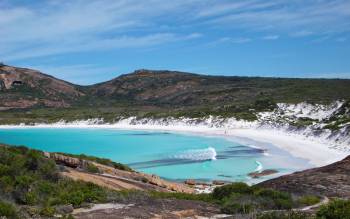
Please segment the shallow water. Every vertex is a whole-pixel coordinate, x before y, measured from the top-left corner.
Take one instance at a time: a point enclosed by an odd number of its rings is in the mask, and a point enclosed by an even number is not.
[[[279,170],[280,174],[300,169],[305,166],[304,163],[292,157],[287,153],[281,151],[274,147],[269,147],[263,146],[264,149],[257,148],[238,143],[231,139],[227,139],[216,136],[200,136],[174,133],[150,131],[132,131],[111,129],[75,128],[23,128],[19,129],[0,129],[0,142],[15,145],[23,145],[40,150],[52,152],[62,152],[76,154],[82,153],[99,157],[109,158],[115,161],[127,164],[137,170],[148,173],[156,174],[164,178],[175,180],[193,179],[208,180],[218,179],[232,181],[247,181],[250,179],[246,174],[264,168],[271,168]],[[265,156],[267,151],[270,156]]]

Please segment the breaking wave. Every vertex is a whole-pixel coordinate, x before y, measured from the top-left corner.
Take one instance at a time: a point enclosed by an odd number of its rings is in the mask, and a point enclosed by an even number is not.
[[[217,153],[214,147],[209,147],[205,149],[202,149],[188,150],[180,153],[173,156],[173,158],[177,159],[190,160],[200,161],[203,160],[216,160]]]
[[[261,162],[257,161],[255,161],[255,162],[257,166],[255,170],[255,172],[261,172],[263,170],[263,166]]]

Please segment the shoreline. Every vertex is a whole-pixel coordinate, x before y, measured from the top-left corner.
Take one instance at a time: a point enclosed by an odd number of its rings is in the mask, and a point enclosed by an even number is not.
[[[218,136],[244,144],[247,144],[252,147],[260,147],[257,145],[264,145],[269,144],[289,153],[290,154],[295,157],[307,160],[312,166],[317,167],[329,164],[340,160],[346,157],[349,153],[332,148],[331,145],[310,140],[301,135],[287,133],[286,131],[273,129],[260,128],[254,128],[254,126],[245,125],[242,127],[233,128],[217,127],[210,127],[207,125],[194,125],[190,124],[186,125],[183,124],[179,125],[170,124],[164,125],[145,123],[147,124],[131,124],[124,121],[111,124],[106,124],[96,123],[96,119],[89,121],[79,121],[67,123],[63,122],[48,124],[22,125],[0,125],[0,129],[33,128],[99,128],[110,129],[129,130],[152,131],[167,131],[175,133],[189,134],[211,136]]]

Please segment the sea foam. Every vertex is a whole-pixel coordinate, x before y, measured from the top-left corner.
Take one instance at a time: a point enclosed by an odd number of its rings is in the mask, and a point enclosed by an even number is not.
[[[217,153],[214,147],[209,147],[205,149],[199,149],[187,150],[178,154],[174,155],[174,158],[179,159],[190,160],[194,160],[198,161],[203,160],[216,160]]]
[[[263,166],[261,162],[257,161],[254,162],[258,165],[257,166],[255,170],[255,172],[259,172],[259,173],[263,170]]]

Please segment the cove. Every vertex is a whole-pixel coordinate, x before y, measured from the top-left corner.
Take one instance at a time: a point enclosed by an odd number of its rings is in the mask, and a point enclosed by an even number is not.
[[[266,168],[276,169],[281,174],[301,169],[300,161],[274,147],[264,148],[251,147],[222,137],[212,136],[193,135],[154,131],[136,131],[100,128],[10,128],[8,129],[0,129],[0,142],[13,145],[21,145],[40,150],[51,152],[61,152],[75,154],[83,154],[106,158],[126,164],[138,171],[158,175],[166,179],[177,181],[188,179],[194,179],[208,181],[216,179],[230,181],[249,181],[248,173]]]

